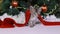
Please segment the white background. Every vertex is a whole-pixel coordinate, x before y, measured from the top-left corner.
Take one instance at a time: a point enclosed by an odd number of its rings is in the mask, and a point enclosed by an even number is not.
[[[0,34],[60,34],[60,26],[45,26],[42,24],[38,24],[32,28],[28,27],[30,26],[21,27],[9,28],[0,28]]]

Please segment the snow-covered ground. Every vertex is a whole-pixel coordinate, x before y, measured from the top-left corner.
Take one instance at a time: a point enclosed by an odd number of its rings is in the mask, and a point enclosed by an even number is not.
[[[52,22],[60,22],[60,18],[56,18],[56,17],[57,16],[53,15],[48,16],[50,15],[46,16],[46,18],[44,20]]]
[[[45,26],[41,24],[37,24],[35,27],[31,28],[29,26],[21,27],[9,28],[0,28],[0,34],[60,34],[60,26]]]

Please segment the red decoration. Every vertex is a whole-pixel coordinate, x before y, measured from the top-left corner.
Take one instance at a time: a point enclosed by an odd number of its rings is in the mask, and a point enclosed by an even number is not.
[[[42,7],[42,12],[46,12],[47,11],[47,7],[48,6],[44,5]]]
[[[3,21],[1,19],[0,22],[0,27],[2,25]]]
[[[53,22],[45,21],[41,16],[40,14],[38,17],[41,23],[42,22],[44,25],[49,26],[60,25],[60,22]]]
[[[18,6],[18,2],[16,1],[12,1],[12,5],[13,7],[17,7]]]
[[[15,23],[15,21],[13,19],[9,18],[5,18],[4,21],[1,21],[0,19],[1,26],[0,24],[0,28],[13,28]]]

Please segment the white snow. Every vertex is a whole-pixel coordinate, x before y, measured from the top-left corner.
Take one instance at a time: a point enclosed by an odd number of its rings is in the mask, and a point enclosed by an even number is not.
[[[2,21],[6,18],[13,18],[11,19],[15,20],[16,23],[19,23],[24,24],[25,22],[25,13],[24,12],[20,12],[18,16],[16,14],[15,16],[9,15],[6,13],[5,13],[1,16],[0,17],[0,18]]]
[[[51,22],[60,22],[60,18],[56,18],[56,16],[54,15],[49,15],[51,16],[48,15],[44,20]]]
[[[25,22],[25,13],[23,12],[19,12],[21,13],[17,16],[13,16],[13,19],[18,23],[24,24]]]

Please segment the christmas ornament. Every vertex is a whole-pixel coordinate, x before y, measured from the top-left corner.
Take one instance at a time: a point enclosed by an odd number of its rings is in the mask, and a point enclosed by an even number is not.
[[[26,0],[12,0],[12,3],[11,0],[0,0],[0,10],[3,10],[0,12],[0,28],[12,28],[16,26],[18,27],[23,27],[26,26],[28,24],[29,26],[32,27],[36,25],[36,22],[39,22],[40,23],[41,20],[41,23],[43,23],[44,25],[60,25],[60,22],[58,18],[60,17],[60,15],[59,14],[60,14],[60,12],[59,11],[56,11],[55,16],[54,15],[47,15],[47,16],[45,16],[45,19],[44,16],[45,14],[50,14],[53,13],[54,14],[53,12],[55,12],[55,10],[57,10],[57,7],[56,4],[60,5],[56,2],[56,0],[38,0],[36,1],[36,0],[32,0],[32,1],[30,0],[27,1]],[[29,3],[31,3],[32,5],[35,6],[35,8],[34,7],[32,7],[30,9],[27,9],[29,7]],[[42,18],[41,11],[42,11],[43,14],[43,17]],[[17,7],[20,7],[20,8],[17,8]],[[20,4],[18,5],[18,3]],[[41,5],[43,5],[41,6]],[[54,7],[56,7],[54,8]],[[3,8],[1,9],[1,8]],[[47,8],[49,8],[47,9]],[[47,11],[47,10],[49,10]],[[25,1],[26,1],[26,2]],[[45,3],[45,4],[44,3]],[[44,5],[43,4],[44,4]],[[26,10],[27,9],[27,10]],[[37,9],[37,10],[36,9]],[[59,13],[59,14],[58,13]],[[57,17],[57,18],[56,18]]]
[[[16,1],[12,1],[12,5],[13,7],[17,7],[18,6],[18,2]]]
[[[47,7],[48,6],[44,5],[41,7],[42,11],[43,12],[47,12]]]

